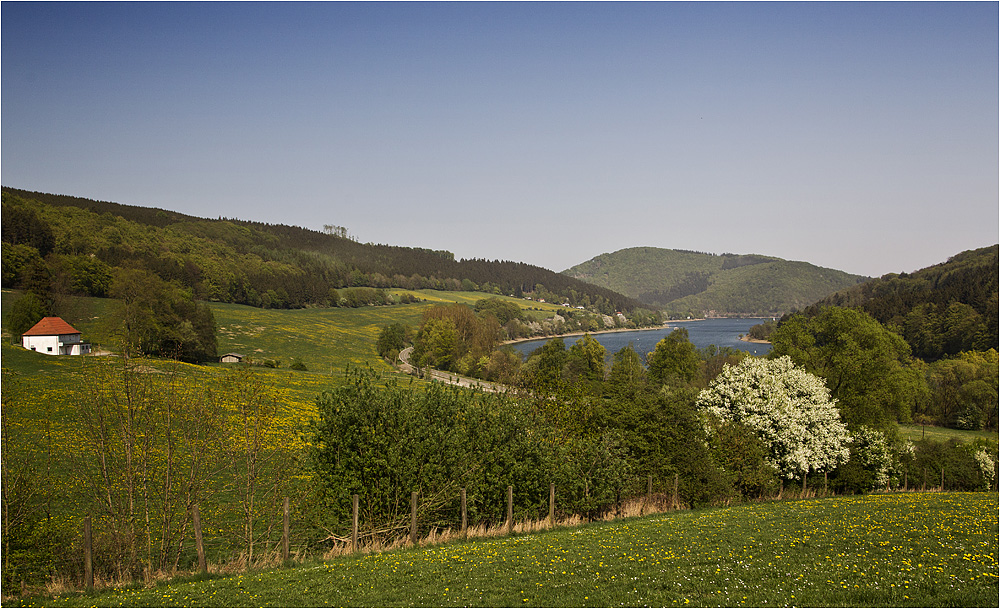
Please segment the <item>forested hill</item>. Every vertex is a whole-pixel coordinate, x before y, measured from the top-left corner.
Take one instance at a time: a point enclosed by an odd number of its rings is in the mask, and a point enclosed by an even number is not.
[[[896,327],[910,345],[914,355],[928,361],[965,351],[996,348],[998,343],[998,278],[1000,274],[999,245],[965,251],[952,257],[947,261],[912,273],[890,274],[827,296],[802,312],[813,316],[826,306],[861,308],[881,323]]]
[[[731,315],[756,316],[773,316],[804,307],[836,291],[858,284],[868,278],[806,263],[759,255],[716,254],[648,247],[637,247],[601,255],[564,271],[566,275],[631,296],[648,305],[663,309],[673,316],[700,315],[720,316]]]
[[[508,261],[456,260],[451,252],[360,243],[346,236],[344,229],[321,232],[293,226],[268,224],[231,219],[205,219],[170,211],[3,187],[3,287],[21,287],[27,272],[51,275],[59,288],[84,295],[105,296],[114,267],[140,267],[192,289],[197,299],[286,308],[328,304],[337,289],[348,287],[472,290],[519,295],[526,293],[592,307],[607,314],[637,309],[641,303],[606,288],[589,284],[537,266]]]

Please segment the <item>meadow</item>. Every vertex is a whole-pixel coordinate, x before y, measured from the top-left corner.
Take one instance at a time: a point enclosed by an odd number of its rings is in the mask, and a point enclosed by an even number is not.
[[[867,582],[870,576],[906,571],[896,558],[914,555],[897,550],[879,571],[852,554],[840,544],[845,534],[809,532],[809,541],[778,555],[771,547],[779,538],[795,539],[796,518],[832,517],[841,528],[862,518],[873,497],[832,499],[796,516],[785,503],[774,504],[777,513],[758,512],[763,506],[693,512],[465,544],[347,557],[302,568],[160,585],[166,596],[155,598],[150,590],[119,591],[120,596],[49,598],[43,602],[109,605],[452,605],[624,605],[689,603],[705,605],[851,604],[936,604],[904,593],[918,584],[923,599],[944,598],[939,604],[974,605],[968,590],[981,594],[982,577],[957,571],[953,560],[939,564],[934,577],[946,573],[965,582],[956,590],[954,579],[888,579],[882,588]],[[396,322],[417,326],[424,311],[435,304],[472,303],[484,297],[482,293],[418,291],[419,303],[355,309],[266,310],[238,305],[211,303],[218,329],[218,353],[238,352],[258,360],[281,360],[280,368],[253,368],[279,400],[276,427],[284,437],[281,449],[291,455],[301,447],[297,430],[316,414],[315,397],[342,381],[345,367],[370,366],[386,376],[398,374],[375,354],[375,339],[383,326]],[[34,463],[59,527],[77,537],[87,508],[81,479],[68,456],[82,444],[75,426],[77,404],[93,384],[90,368],[97,358],[50,357],[21,349],[3,340],[5,451],[17,446],[19,457]],[[909,512],[924,514],[924,526],[907,534],[929,552],[951,542],[940,536],[934,509],[953,509],[956,501],[979,495],[913,495],[902,495],[900,501],[921,501],[884,517],[901,518]],[[210,562],[218,569],[232,555],[230,491],[224,490],[202,507]],[[862,567],[863,578],[844,570],[841,590],[817,581],[802,589],[788,589],[784,601],[762,594],[786,589],[778,584],[795,575],[813,579],[830,566],[817,557],[803,554],[819,538],[833,543],[824,557],[843,555],[838,562]],[[155,359],[148,371],[175,375],[190,392],[213,388],[232,366],[218,363],[200,366]],[[73,298],[65,303],[73,314],[72,323],[97,345],[106,339],[104,321],[111,312],[107,299]],[[970,439],[984,433],[901,426],[904,436]],[[996,583],[996,496],[991,513],[980,519],[991,524],[994,600]],[[549,315],[561,309],[556,305],[516,300],[532,316]],[[694,544],[700,534],[713,530],[710,547],[678,553],[679,543]],[[859,539],[860,525],[852,525],[856,542],[899,549],[902,543]],[[750,521],[764,527],[770,537],[746,534]],[[767,584],[767,572],[781,566],[788,575]],[[4,318],[15,293],[3,291]],[[581,600],[567,591],[588,590],[591,582],[596,587]],[[304,362],[307,372],[287,368],[292,359]],[[930,564],[920,549],[917,572]],[[541,572],[545,562],[570,568]],[[667,581],[684,583],[678,591],[660,584]],[[770,556],[768,565],[757,565],[752,557]],[[623,550],[622,557],[608,553],[617,543]],[[294,536],[306,534],[293,526],[293,550],[299,541]],[[783,522],[788,531],[779,534],[773,527]],[[728,564],[717,572],[709,573],[710,565]],[[182,565],[193,561],[189,547]],[[440,548],[455,549],[451,559]],[[944,504],[933,498],[954,497]],[[655,562],[657,570],[641,571]]]
[[[99,593],[24,598],[20,606],[576,606],[946,606],[995,607],[998,603],[998,496],[994,493],[905,493],[799,500],[677,512],[492,539],[415,547],[380,553],[352,555],[292,568],[175,581],[148,588],[120,588]]]

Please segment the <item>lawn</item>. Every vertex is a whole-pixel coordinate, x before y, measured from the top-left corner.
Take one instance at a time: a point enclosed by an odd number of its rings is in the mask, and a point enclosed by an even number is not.
[[[685,606],[998,606],[998,496],[994,493],[908,493],[801,500],[679,512],[475,542],[462,542],[354,556],[292,568],[169,583],[146,589],[119,589],[96,594],[22,599],[23,606]]]
[[[953,438],[963,442],[970,441],[980,437],[987,438],[997,441],[998,437],[997,432],[965,430],[954,429],[932,426],[922,427],[918,425],[909,425],[899,424],[899,429],[901,437],[910,441],[918,441],[925,438],[941,442],[947,441]]]

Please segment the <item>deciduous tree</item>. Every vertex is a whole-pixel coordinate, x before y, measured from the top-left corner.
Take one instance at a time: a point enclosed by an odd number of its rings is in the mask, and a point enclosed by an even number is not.
[[[811,471],[830,469],[847,460],[849,435],[836,406],[822,380],[796,366],[788,356],[770,360],[747,358],[736,366],[726,366],[722,373],[698,396],[697,405],[708,416],[742,424],[754,430],[768,450],[768,460],[785,479],[799,478]]]

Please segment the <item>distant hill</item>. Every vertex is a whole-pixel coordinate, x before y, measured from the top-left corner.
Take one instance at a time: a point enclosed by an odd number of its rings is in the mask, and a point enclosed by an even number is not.
[[[674,316],[698,315],[719,316],[773,316],[804,307],[833,292],[858,284],[868,278],[810,264],[754,254],[715,254],[648,247],[636,247],[601,255],[564,271],[565,275],[616,291],[663,310]]]
[[[861,308],[880,322],[897,328],[910,345],[914,355],[928,361],[970,350],[996,349],[998,345],[998,279],[1000,273],[1000,246],[993,246],[961,252],[942,263],[911,273],[891,274],[833,293],[804,309],[804,314],[813,315],[826,306]]]
[[[20,287],[28,275],[50,277],[61,292],[104,297],[113,268],[140,267],[191,289],[197,299],[282,308],[329,305],[337,289],[352,287],[459,290],[520,295],[531,293],[577,306],[582,305],[609,315],[617,311],[630,312],[641,307],[640,302],[608,289],[529,264],[495,260],[456,260],[451,252],[356,242],[339,226],[325,233],[295,226],[276,225],[232,219],[205,219],[165,210],[3,187],[3,287]]]

